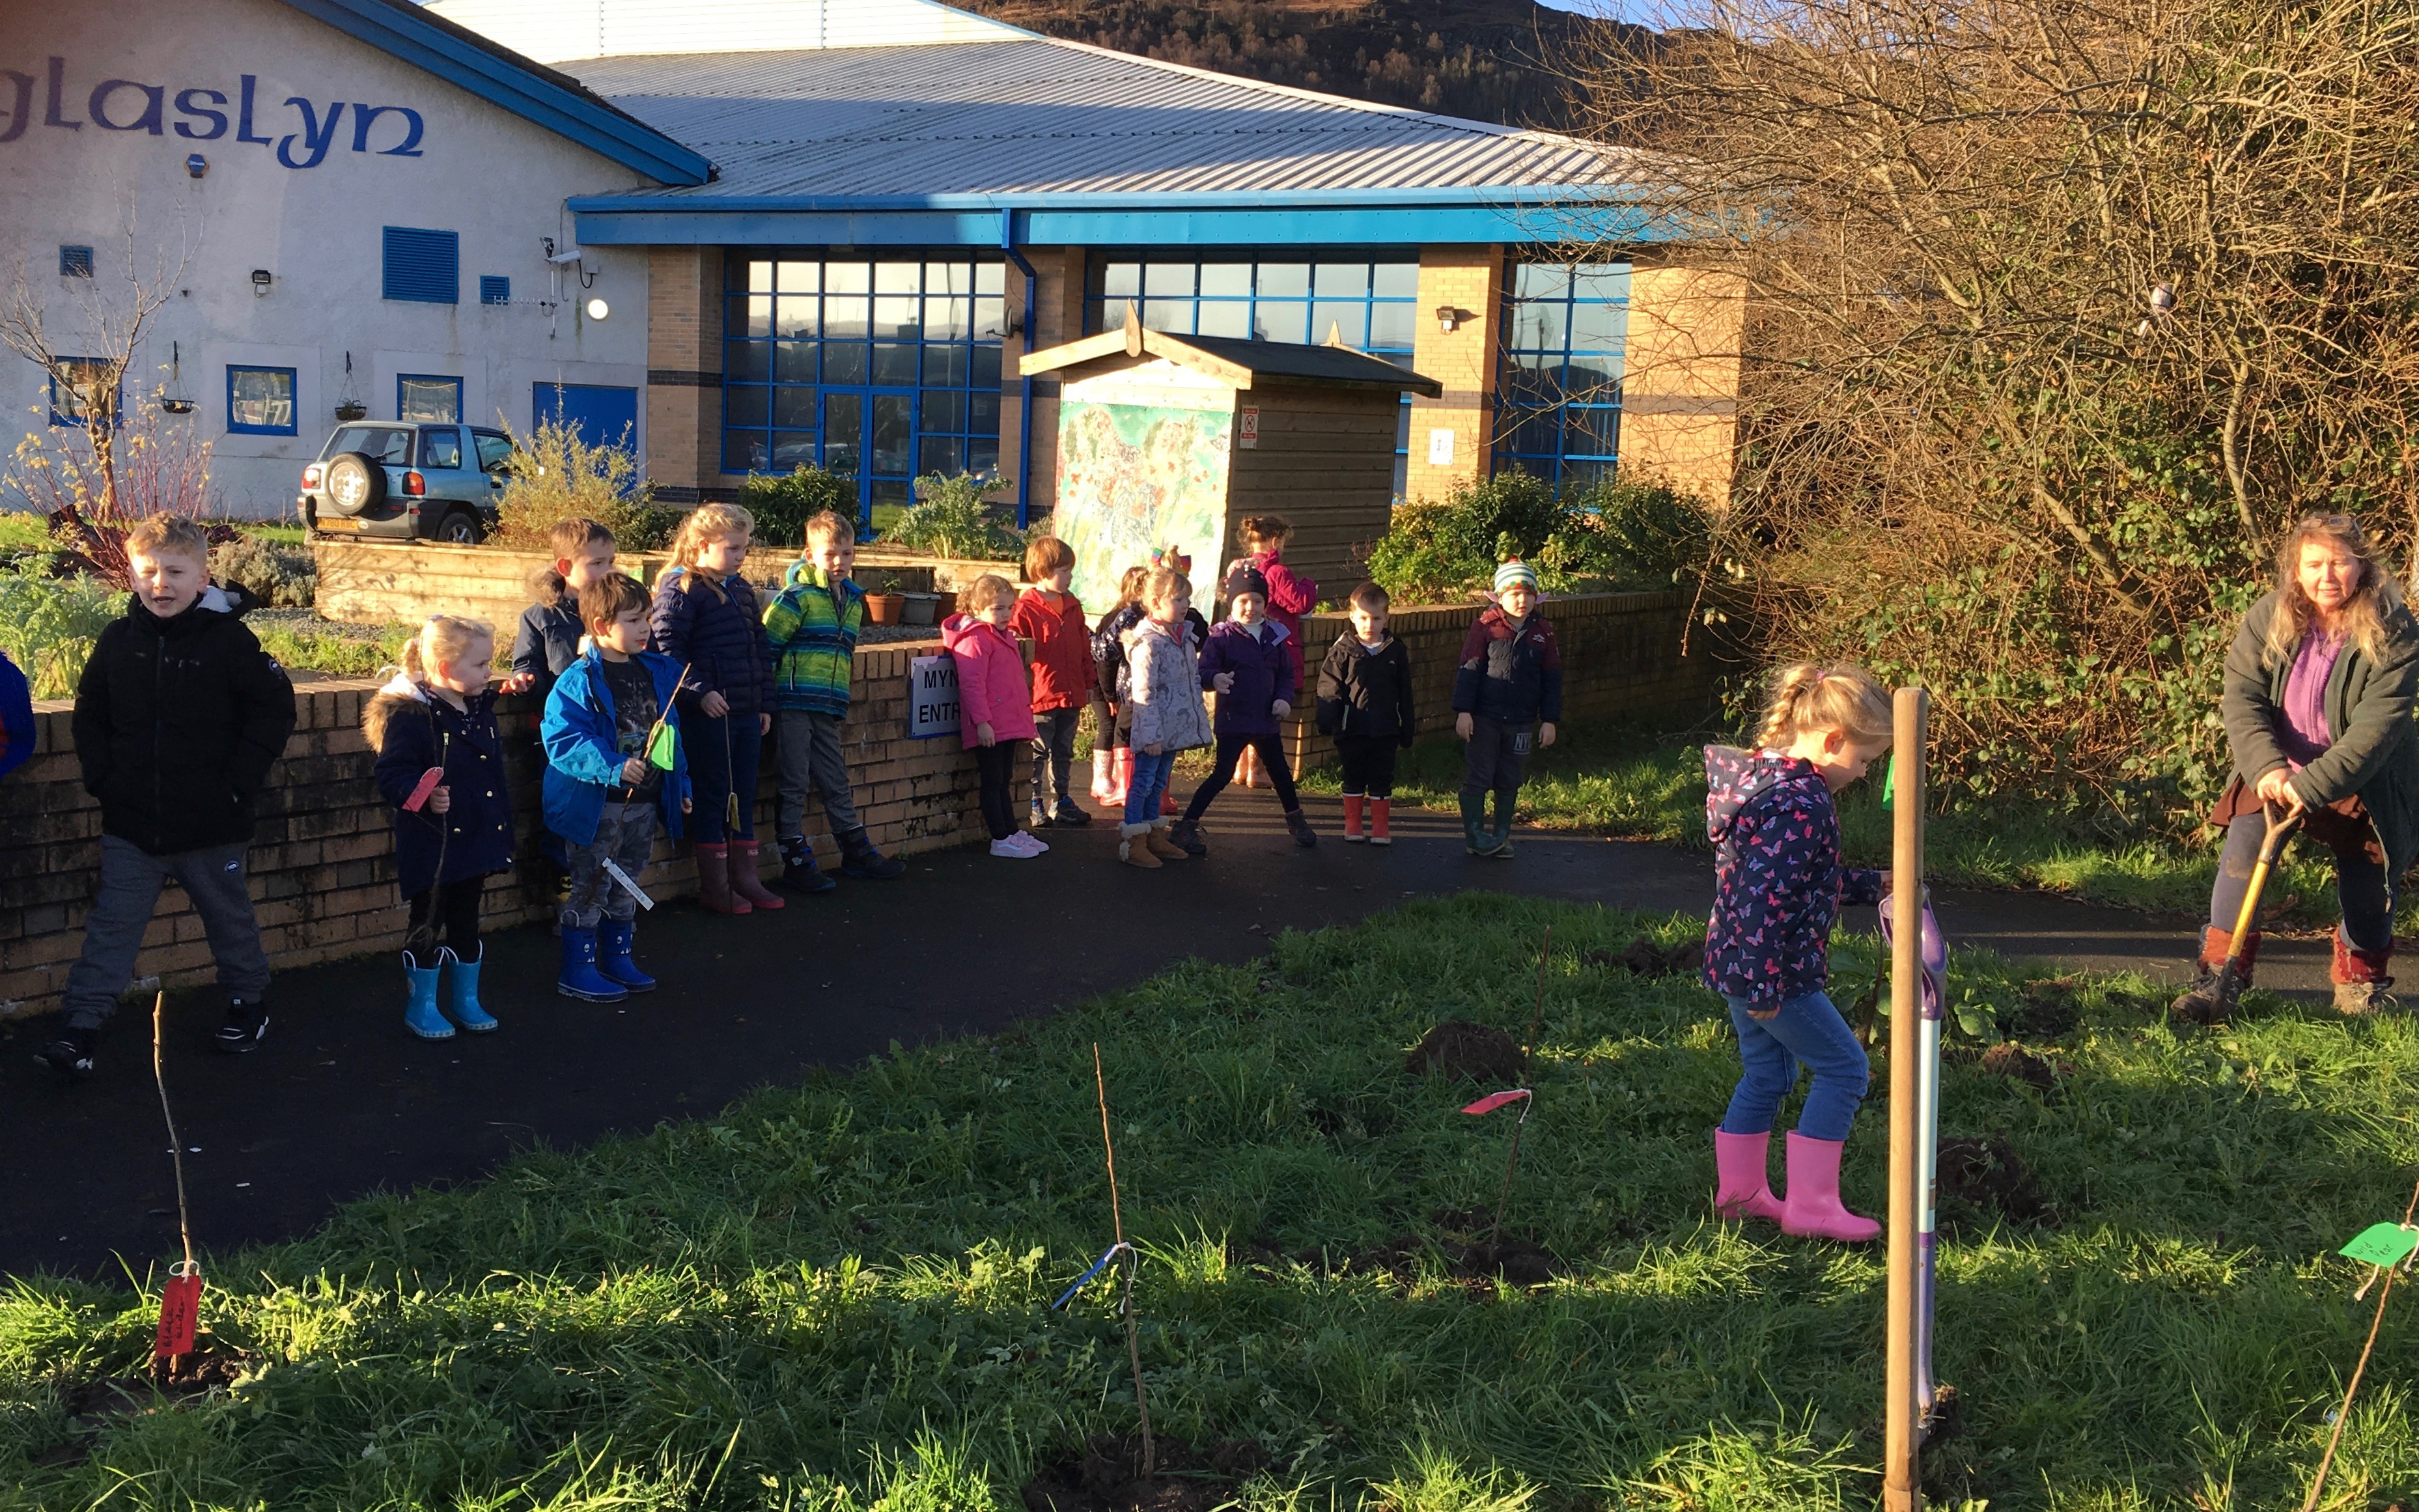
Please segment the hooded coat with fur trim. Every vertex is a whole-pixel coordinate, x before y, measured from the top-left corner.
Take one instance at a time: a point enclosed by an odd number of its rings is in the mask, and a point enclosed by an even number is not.
[[[514,819],[491,690],[467,696],[460,711],[408,678],[398,676],[371,700],[362,716],[365,735],[377,755],[373,776],[381,796],[395,811],[398,885],[407,900],[435,885],[501,872],[514,864]],[[415,812],[402,808],[427,770],[442,764],[450,802],[448,812],[439,815],[425,803]]]

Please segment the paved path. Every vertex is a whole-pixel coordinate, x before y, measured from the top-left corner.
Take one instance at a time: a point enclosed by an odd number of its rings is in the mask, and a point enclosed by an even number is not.
[[[249,1057],[225,1058],[206,1048],[217,1010],[210,994],[172,997],[168,1057],[199,1235],[213,1250],[307,1233],[339,1202],[377,1190],[470,1180],[533,1142],[562,1148],[715,1109],[751,1088],[943,1035],[988,1031],[1149,977],[1188,955],[1230,963],[1256,956],[1275,931],[1349,921],[1407,898],[1486,887],[1641,909],[1700,911],[1710,898],[1710,858],[1668,847],[1546,832],[1526,833],[1512,863],[1468,857],[1449,815],[1401,814],[1391,851],[1341,844],[1336,802],[1307,799],[1326,840],[1310,853],[1288,843],[1267,794],[1237,794],[1212,818],[1213,857],[1145,874],[1115,864],[1113,825],[1050,834],[1057,848],[1033,862],[994,861],[973,847],[917,858],[903,879],[853,884],[773,915],[721,919],[682,903],[641,922],[639,958],[665,986],[620,1006],[585,1005],[552,994],[555,939],[533,927],[491,937],[483,997],[506,1026],[493,1036],[424,1044],[400,1030],[400,972],[388,955],[290,972],[277,980],[270,1041]],[[0,1213],[0,1272],[116,1275],[119,1255],[139,1272],[175,1247],[174,1192],[148,1062],[147,1015],[127,1012],[112,1026],[91,1081],[59,1086],[30,1059],[44,1020],[0,1032],[0,1161],[10,1174]],[[1942,924],[1956,940],[2092,968],[2178,972],[2190,927],[2034,894],[1940,894]],[[2323,991],[2324,945],[2281,941],[2262,955],[2263,981]]]

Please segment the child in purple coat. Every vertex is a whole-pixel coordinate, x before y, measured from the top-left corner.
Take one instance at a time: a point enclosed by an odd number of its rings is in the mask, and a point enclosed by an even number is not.
[[[1882,1226],[1845,1210],[1838,1194],[1844,1141],[1868,1085],[1868,1060],[1854,1033],[1827,996],[1827,938],[1843,903],[1875,903],[1889,886],[1887,873],[1841,867],[1835,793],[1859,778],[1890,745],[1891,702],[1871,677],[1857,669],[1800,664],[1783,671],[1753,751],[1706,747],[1708,834],[1717,848],[1717,894],[1707,931],[1703,979],[1730,1006],[1744,1069],[1716,1139],[1718,1174],[1717,1210],[1724,1216],[1775,1220],[1789,1234],[1863,1242],[1878,1237]],[[1788,1135],[1786,1196],[1778,1199],[1767,1187],[1769,1132],[1802,1063],[1813,1073],[1797,1128]]]
[[[1198,824],[1210,805],[1232,779],[1243,751],[1256,749],[1279,797],[1288,830],[1300,847],[1315,846],[1317,839],[1302,812],[1279,738],[1280,722],[1288,715],[1299,686],[1298,661],[1289,631],[1268,617],[1269,580],[1256,567],[1239,563],[1228,574],[1223,588],[1229,600],[1229,617],[1212,628],[1199,656],[1201,687],[1218,694],[1214,714],[1215,764],[1212,773],[1196,790],[1181,820],[1173,826],[1170,841],[1194,857],[1206,856],[1207,848],[1198,836]]]

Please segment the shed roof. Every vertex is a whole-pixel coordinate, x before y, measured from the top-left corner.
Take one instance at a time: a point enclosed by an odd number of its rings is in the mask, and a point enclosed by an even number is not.
[[[1240,390],[1255,389],[1262,378],[1394,392],[1408,390],[1434,397],[1441,393],[1441,384],[1384,360],[1337,344],[1313,346],[1237,338],[1170,334],[1143,326],[1135,304],[1129,301],[1123,328],[1037,351],[1020,358],[1020,374],[1028,378],[1114,356],[1162,358]]]

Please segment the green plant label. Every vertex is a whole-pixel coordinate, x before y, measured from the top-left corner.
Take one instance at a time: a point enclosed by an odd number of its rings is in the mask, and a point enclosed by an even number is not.
[[[2387,1266],[2399,1262],[2419,1247],[2419,1229],[2394,1223],[2379,1223],[2368,1227],[2341,1248],[2340,1254],[2369,1265]]]

